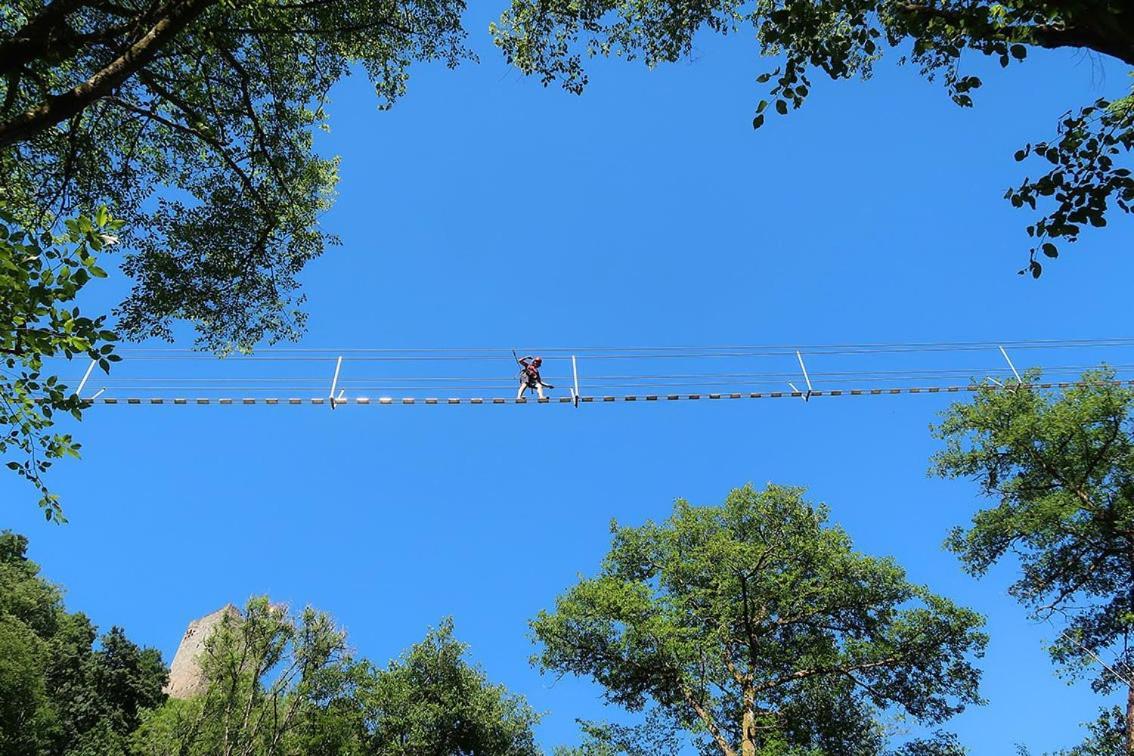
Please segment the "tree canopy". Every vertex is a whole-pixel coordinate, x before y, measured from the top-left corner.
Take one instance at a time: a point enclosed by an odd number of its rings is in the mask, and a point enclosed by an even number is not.
[[[461,24],[462,0],[412,0],[402,3],[342,0],[164,0],[14,0],[0,12],[0,168],[6,180],[0,190],[0,206],[32,231],[52,226],[57,220],[105,203],[125,222],[123,268],[136,282],[119,312],[118,330],[127,337],[169,336],[174,319],[191,320],[208,348],[246,347],[258,341],[294,335],[303,323],[294,294],[297,272],[334,239],[317,225],[318,215],[329,206],[336,180],[336,160],[320,157],[313,148],[313,132],[326,121],[327,90],[356,64],[367,70],[383,108],[403,94],[412,62],[438,59],[452,66],[467,56]]]
[[[468,647],[454,638],[452,619],[446,619],[440,626],[384,668],[372,670],[360,697],[366,723],[364,739],[370,753],[409,756],[420,754],[495,754],[499,756],[537,756],[540,752],[534,741],[533,728],[540,718],[521,697],[510,693],[501,685],[490,684],[482,670],[464,660]]]
[[[1037,373],[1028,374],[1024,383],[1002,390],[983,389],[972,402],[953,405],[935,430],[946,446],[934,459],[933,471],[944,477],[975,479],[983,496],[996,504],[975,514],[969,527],[955,529],[947,545],[959,555],[967,572],[980,576],[1008,556],[1018,565],[1020,574],[1009,590],[1038,620],[1058,621],[1064,629],[1050,648],[1052,659],[1071,677],[1089,676],[1093,688],[1104,695],[1120,689],[1126,693],[1125,715],[1116,718],[1104,712],[1092,736],[1102,743],[1108,723],[1120,722],[1127,752],[1134,751],[1134,650],[1131,645],[1134,618],[1134,389],[1114,383],[1112,371],[1103,370],[1084,374],[1082,384],[1061,393],[1036,389]]]
[[[373,754],[377,756],[453,756],[458,753],[485,756],[537,756],[532,728],[539,718],[521,698],[487,682],[484,673],[464,660],[468,648],[454,639],[450,620],[383,669],[352,655],[344,634],[327,614],[307,608],[297,616],[261,597],[251,600],[242,614],[227,615],[207,641],[201,664],[207,685],[205,693],[187,700],[172,700],[148,714],[132,738],[132,752],[140,756],[238,754]]]
[[[96,640],[97,630],[84,614],[65,612],[59,590],[39,576],[39,567],[26,557],[27,539],[6,531],[0,534],[0,752],[12,756],[108,756],[125,753],[127,735],[137,726],[142,710],[161,704],[167,671],[156,649],[142,649],[130,641],[121,628],[115,627]]]
[[[753,126],[763,126],[769,105],[781,116],[801,106],[809,95],[815,73],[837,80],[869,76],[887,49],[918,68],[926,78],[939,78],[956,104],[968,108],[983,81],[964,67],[965,53],[988,56],[1005,66],[1025,60],[1032,48],[1068,48],[1092,51],[1134,66],[1134,8],[1123,0],[762,0],[752,2],[675,0],[514,0],[493,27],[496,42],[510,62],[547,83],[558,81],[570,91],[581,92],[587,81],[582,57],[602,54],[642,60],[649,66],[675,61],[692,53],[697,33],[708,31],[724,34],[753,30],[758,54],[777,58],[780,65],[758,77],[760,84],[770,84],[769,98],[756,105]],[[1055,137],[1024,146],[1015,156],[1021,161],[1034,154],[1040,176],[1026,179],[1005,195],[1014,206],[1045,210],[1027,229],[1034,241],[1026,270],[1037,278],[1042,272],[1042,257],[1057,257],[1060,244],[1076,242],[1085,227],[1105,225],[1112,206],[1129,213],[1134,205],[1134,180],[1129,169],[1116,162],[1134,147],[1134,96],[1100,99],[1061,117]]]
[[[461,21],[464,0],[416,0],[395,4],[378,0],[163,0],[13,0],[0,9],[0,275],[0,353],[6,369],[0,384],[0,452],[21,452],[9,465],[37,485],[47,516],[61,518],[61,508],[41,477],[52,459],[78,450],[67,435],[51,433],[53,412],[81,413],[83,406],[57,378],[39,375],[44,357],[88,353],[106,365],[113,338],[172,338],[177,321],[193,324],[201,347],[221,352],[299,335],[305,323],[295,277],[336,238],[318,225],[318,216],[330,206],[337,180],[337,159],[319,155],[313,146],[316,130],[328,127],[325,107],[330,87],[357,66],[373,80],[380,108],[387,108],[405,91],[412,63],[437,60],[451,66],[468,57]],[[92,258],[108,235],[114,237],[119,267],[134,283],[110,322],[106,315],[80,316],[73,303],[88,275],[102,275]]]
[[[606,699],[634,711],[649,710],[654,718],[637,733],[591,728],[596,737],[632,753],[635,737],[656,738],[662,723],[692,736],[702,752],[723,754],[882,753],[886,746],[885,716],[896,711],[928,725],[939,724],[980,699],[974,658],[981,656],[986,641],[980,616],[906,580],[903,570],[891,560],[856,554],[845,531],[825,525],[827,509],[806,503],[801,490],[770,485],[760,492],[749,486],[733,491],[722,506],[695,507],[679,499],[669,520],[636,527],[612,526],[613,544],[596,578],[585,578],[557,599],[554,611],[540,613],[531,625],[540,648],[537,660],[543,671],[590,676],[604,688]],[[922,742],[908,746],[950,753],[953,740],[943,733],[936,743]]]
[[[157,649],[137,647],[118,626],[101,635],[85,615],[64,610],[60,589],[40,577],[38,565],[27,558],[27,538],[5,531],[0,532],[0,752],[6,756],[186,756],[300,754],[305,756],[350,754],[381,756],[538,756],[533,729],[540,717],[523,698],[489,681],[482,669],[467,660],[468,647],[454,638],[452,621],[447,619],[395,660],[380,668],[350,651],[346,635],[328,614],[309,608],[295,614],[263,597],[252,598],[242,612],[227,613],[206,641],[198,663],[205,682],[203,692],[188,699],[167,699],[163,691],[169,673]]]

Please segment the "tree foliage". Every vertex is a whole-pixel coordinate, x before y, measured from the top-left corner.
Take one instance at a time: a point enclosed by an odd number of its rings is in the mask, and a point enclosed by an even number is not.
[[[55,413],[68,413],[80,419],[84,402],[54,375],[44,375],[44,360],[81,356],[95,360],[106,372],[118,356],[113,353],[115,334],[105,327],[105,317],[89,318],[81,315],[73,303],[90,279],[107,275],[97,264],[97,254],[114,238],[108,234],[121,226],[102,209],[92,219],[83,216],[67,221],[64,234],[58,239],[46,232],[36,237],[15,226],[11,217],[0,212],[0,431],[0,458],[9,457],[5,466],[33,483],[41,494],[40,505],[48,519],[61,519],[62,513],[57,497],[49,491],[43,477],[56,458],[77,455],[79,447],[69,435],[51,432]]]
[[[1134,66],[1134,8],[1124,0],[777,0],[695,2],[691,0],[515,0],[493,28],[496,42],[510,62],[547,83],[557,81],[577,93],[587,84],[583,55],[614,55],[628,59],[640,58],[651,66],[690,55],[698,32],[738,33],[751,28],[760,54],[780,58],[780,65],[757,80],[770,86],[769,98],[756,105],[753,127],[763,126],[770,104],[780,116],[800,107],[809,96],[815,72],[837,80],[869,76],[887,48],[918,68],[925,77],[942,79],[951,98],[961,107],[973,106],[973,93],[983,82],[961,63],[966,52],[991,57],[1004,67],[1025,59],[1033,48],[1068,48],[1090,50]],[[1056,138],[1025,147],[1016,154],[1020,161],[1031,155],[1039,157],[1040,177],[1027,179],[1006,194],[1014,206],[1034,209],[1042,202],[1046,211],[1027,228],[1034,241],[1026,271],[1037,277],[1042,273],[1041,258],[1058,256],[1058,242],[1075,243],[1086,226],[1104,226],[1111,206],[1130,213],[1134,197],[1134,182],[1129,169],[1117,162],[1134,146],[1134,97],[1100,100],[1062,117]]]
[[[156,649],[142,649],[127,639],[122,629],[114,627],[96,642],[97,629],[82,613],[66,613],[58,589],[39,576],[39,567],[26,557],[27,539],[6,531],[0,534],[0,752],[8,756],[107,756],[125,753],[127,735],[137,726],[142,710],[161,704],[167,672]]]
[[[401,657],[383,669],[372,670],[360,697],[365,723],[363,740],[369,753],[396,756],[467,754],[507,756],[536,756],[540,753],[534,742],[533,728],[539,717],[521,697],[511,694],[501,685],[490,684],[482,670],[465,662],[467,646],[454,638],[452,621],[447,619]]]
[[[170,336],[174,319],[192,320],[207,347],[222,349],[293,335],[302,324],[294,294],[298,270],[333,240],[316,222],[329,204],[336,179],[336,160],[320,157],[313,148],[313,130],[325,124],[327,91],[356,64],[368,73],[384,108],[403,94],[412,62],[437,59],[454,66],[464,56],[461,0],[412,0],[395,4],[381,0],[163,0],[13,0],[0,11],[0,169],[5,177],[0,206],[31,230],[52,226],[56,219],[106,203],[127,223],[124,268],[136,285],[120,309],[120,330],[129,337]]]
[[[360,66],[373,81],[380,107],[388,107],[404,93],[413,62],[439,60],[451,66],[468,57],[461,22],[464,0],[232,0],[13,0],[0,10],[0,232],[0,294],[23,297],[39,318],[60,315],[89,271],[48,244],[44,232],[63,233],[62,218],[94,215],[96,206],[110,206],[118,219],[120,269],[133,279],[133,289],[115,312],[114,332],[129,338],[172,337],[176,321],[194,324],[200,346],[222,352],[298,335],[304,326],[296,275],[335,239],[317,223],[319,215],[330,206],[337,178],[337,159],[320,156],[314,148],[314,131],[327,127],[327,93],[334,83]],[[82,409],[55,377],[40,380],[39,362],[63,350],[53,337],[34,338],[0,298],[0,315],[22,341],[17,355],[0,350],[11,371],[20,363],[29,372],[5,377],[1,398],[9,403],[0,413],[0,455],[8,445],[23,454],[13,467],[36,484],[48,517],[62,514],[41,476],[51,460],[78,448],[67,436],[50,433],[52,412]],[[112,338],[101,317],[89,318],[73,313],[72,352],[91,351]],[[98,249],[97,223],[80,218],[63,241]],[[67,265],[77,278],[43,284],[34,277],[50,265]],[[43,254],[33,254],[36,240],[42,240]],[[80,246],[77,255],[86,263],[88,249]],[[11,337],[0,333],[0,349]]]
[[[455,639],[450,619],[383,668],[352,654],[344,633],[327,614],[308,608],[295,614],[263,597],[250,600],[243,612],[228,613],[211,634],[198,661],[206,683],[203,693],[187,700],[167,699],[162,691],[169,673],[156,649],[139,649],[117,626],[101,636],[84,614],[65,612],[59,589],[39,576],[39,567],[26,557],[27,539],[6,531],[0,534],[0,752],[6,756],[189,756],[294,754],[307,756],[355,754],[359,756],[538,756],[533,729],[539,718],[523,698],[489,682],[483,671],[466,660],[468,647]]]
[[[679,500],[667,522],[636,527],[612,526],[613,544],[598,576],[584,579],[558,598],[554,612],[541,612],[531,625],[541,647],[537,660],[544,671],[590,676],[603,686],[607,700],[635,711],[647,709],[676,729],[690,733],[703,752],[727,754],[881,753],[886,745],[885,716],[897,712],[926,724],[940,723],[978,700],[979,671],[971,664],[986,644],[980,616],[907,581],[894,561],[857,554],[841,528],[824,526],[828,510],[805,503],[801,490],[771,485],[761,492],[749,487],[734,490],[722,506],[696,507]],[[633,752],[625,732],[592,731],[624,752]]]
[[[1125,714],[1118,706],[1102,709],[1095,721],[1086,723],[1088,734],[1087,738],[1077,746],[1060,752],[1060,756],[1128,756],[1126,745],[1126,731]]]
[[[132,739],[132,753],[146,756],[236,754],[370,754],[388,756],[477,754],[481,756],[535,756],[533,727],[538,718],[521,698],[487,682],[483,673],[463,660],[467,648],[452,637],[452,624],[448,621],[384,670],[354,656],[347,647],[346,636],[327,615],[308,608],[296,617],[264,598],[252,599],[242,614],[228,615],[209,639],[201,662],[208,686],[203,694],[190,700],[172,700],[149,714]]]
[[[177,700],[148,715],[133,738],[133,751],[146,754],[256,754],[309,752],[340,753],[346,733],[312,727],[324,712],[339,710],[351,699],[360,669],[348,652],[344,633],[336,628],[329,616],[307,608],[299,617],[291,617],[283,607],[271,605],[266,598],[251,599],[243,614],[226,615],[210,636],[199,662],[208,685],[204,694],[188,701]]]
[[[968,529],[956,528],[947,542],[969,572],[980,577],[1007,556],[1019,565],[1019,577],[1008,590],[1038,620],[1060,620],[1066,627],[1050,648],[1052,658],[1070,677],[1090,676],[1094,690],[1104,695],[1123,688],[1127,695],[1124,729],[1127,749],[1134,748],[1134,649],[1131,644],[1134,619],[1134,390],[1116,383],[1112,371],[1102,370],[1085,374],[1080,385],[1057,394],[1034,387],[1039,375],[1031,372],[1023,384],[1003,390],[983,389],[971,403],[954,404],[934,431],[946,444],[934,458],[933,472],[944,477],[975,479],[983,496],[996,504],[975,514]]]

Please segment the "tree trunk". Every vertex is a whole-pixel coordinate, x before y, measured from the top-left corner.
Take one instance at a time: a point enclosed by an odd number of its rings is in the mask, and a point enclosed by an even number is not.
[[[754,715],[752,711],[746,709],[744,713],[743,718],[741,749],[741,756],[756,756],[756,748],[754,738]]]
[[[743,693],[744,710],[743,714],[741,740],[741,756],[756,756],[756,745],[755,706],[754,693],[751,688],[746,687]]]
[[[1134,685],[1129,685],[1128,691],[1125,720],[1125,751],[1128,756],[1134,756]]]
[[[176,0],[161,8],[161,15],[155,23],[115,59],[84,82],[62,93],[48,96],[45,101],[0,124],[0,148],[7,147],[30,139],[81,112],[97,100],[106,96],[141,69],[178,34],[218,0]]]
[[[1125,727],[1124,750],[1127,756],[1134,756],[1134,684],[1128,682],[1127,700],[1125,715]],[[1130,538],[1132,534],[1128,532],[1124,534],[1127,540],[1128,568],[1127,584],[1129,585],[1127,612],[1134,612],[1134,538]],[[1128,627],[1123,634],[1123,649],[1128,648],[1130,631]],[[1126,663],[1125,657],[1122,663]]]

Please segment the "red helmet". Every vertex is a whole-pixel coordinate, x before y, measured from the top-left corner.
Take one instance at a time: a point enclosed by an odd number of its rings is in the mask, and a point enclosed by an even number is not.
[[[538,366],[542,364],[542,358],[538,356],[537,356],[533,359],[532,363],[533,365]]]

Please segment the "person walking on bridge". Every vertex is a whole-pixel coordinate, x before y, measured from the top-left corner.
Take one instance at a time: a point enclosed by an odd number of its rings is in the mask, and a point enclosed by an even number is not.
[[[532,390],[541,400],[545,398],[544,388],[551,389],[555,387],[543,382],[540,372],[540,368],[542,364],[542,358],[538,356],[516,357],[521,368],[519,377],[520,381],[516,400],[522,399],[526,390]]]

